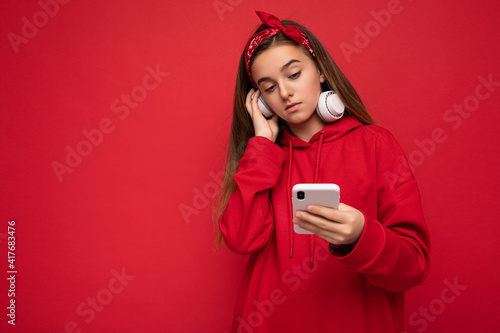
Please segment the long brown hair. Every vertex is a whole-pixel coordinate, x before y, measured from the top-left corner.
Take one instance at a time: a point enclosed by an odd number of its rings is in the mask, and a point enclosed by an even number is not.
[[[230,195],[237,189],[233,177],[237,171],[238,163],[244,153],[248,140],[255,135],[252,121],[246,109],[245,102],[247,94],[254,87],[246,70],[244,52],[240,58],[237,75],[234,98],[232,123],[230,133],[226,165],[222,186],[214,202],[213,216],[217,245],[221,244],[223,240],[219,227],[218,220],[226,208]],[[321,84],[323,91],[334,90],[346,107],[345,116],[351,116],[366,124],[374,123],[359,96],[351,84],[335,63],[323,44],[308,29],[293,21],[282,20],[283,27],[290,25],[298,27],[307,37],[316,56],[314,59],[304,46],[290,39],[281,33],[277,34],[262,41],[254,52],[250,61],[250,67],[257,56],[272,46],[287,44],[293,44],[302,47],[305,53],[311,57],[325,77],[325,82]],[[263,24],[253,33],[256,34],[269,27]]]

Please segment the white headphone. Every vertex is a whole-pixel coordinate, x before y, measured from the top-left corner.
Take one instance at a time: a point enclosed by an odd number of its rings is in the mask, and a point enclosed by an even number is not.
[[[318,114],[322,120],[328,123],[333,122],[339,119],[344,115],[345,107],[338,96],[334,91],[330,90],[321,93],[319,97],[317,105],[316,110]],[[269,106],[261,94],[258,100],[258,106],[262,113],[267,119],[273,116],[274,112]]]

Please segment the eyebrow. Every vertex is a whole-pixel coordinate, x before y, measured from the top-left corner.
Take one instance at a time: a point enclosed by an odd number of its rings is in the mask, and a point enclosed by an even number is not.
[[[293,59],[291,60],[281,67],[280,72],[282,72],[292,65],[294,63],[299,62],[300,64],[300,61],[296,59]],[[257,81],[257,85],[260,85],[261,82],[266,81],[271,79],[268,77],[263,77]]]

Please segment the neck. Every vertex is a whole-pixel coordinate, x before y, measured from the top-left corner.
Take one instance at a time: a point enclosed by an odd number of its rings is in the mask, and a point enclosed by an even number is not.
[[[315,113],[305,122],[300,124],[293,124],[289,123],[288,125],[292,134],[303,141],[307,142],[318,132],[323,128],[325,124],[323,120]]]

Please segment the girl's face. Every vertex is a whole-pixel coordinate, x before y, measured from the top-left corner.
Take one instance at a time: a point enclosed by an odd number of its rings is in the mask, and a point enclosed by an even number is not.
[[[254,60],[251,68],[252,78],[257,85],[267,103],[279,117],[287,121],[289,125],[306,125],[311,122],[318,123],[319,117],[315,111],[321,90],[321,83],[325,81],[324,75],[321,74],[315,63],[305,52],[302,48],[296,45],[282,44],[270,48],[259,55]]]

